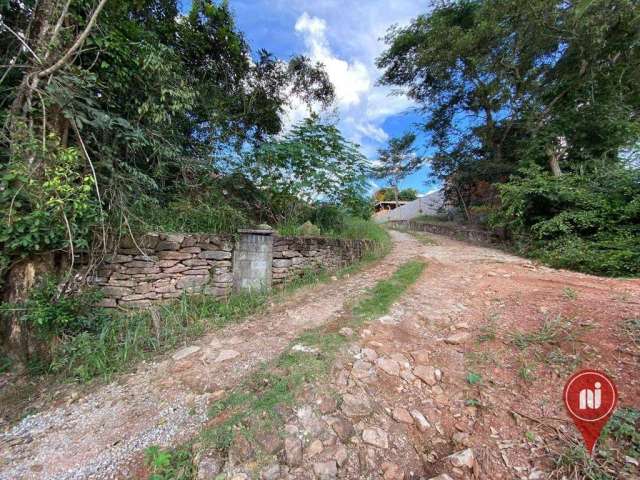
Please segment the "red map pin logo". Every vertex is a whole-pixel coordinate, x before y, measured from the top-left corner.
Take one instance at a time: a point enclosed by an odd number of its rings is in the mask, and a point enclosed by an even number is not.
[[[608,421],[616,406],[618,397],[616,387],[612,380],[603,373],[595,370],[583,370],[574,374],[567,382],[564,388],[563,397],[567,409],[576,426],[582,435],[589,454],[593,453],[593,448],[603,428]]]

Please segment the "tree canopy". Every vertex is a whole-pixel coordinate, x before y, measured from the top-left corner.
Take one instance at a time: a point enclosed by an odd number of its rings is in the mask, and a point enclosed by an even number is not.
[[[586,164],[618,162],[621,152],[638,139],[638,112],[640,105],[640,57],[637,2],[630,0],[578,0],[574,2],[499,0],[445,2],[432,12],[418,17],[407,26],[391,28],[386,38],[389,47],[378,60],[379,67],[385,69],[381,83],[407,88],[409,96],[416,100],[426,117],[424,128],[434,153],[432,160],[433,170],[450,185],[456,184],[468,192],[478,181],[503,182],[520,167],[532,164],[548,166],[556,173],[577,170]]]
[[[322,65],[298,54],[284,61],[263,50],[252,51],[242,33],[237,29],[227,1],[195,0],[186,14],[181,14],[176,0],[68,2],[64,0],[22,1],[9,0],[2,8],[0,23],[0,65],[0,119],[3,125],[0,142],[2,221],[0,239],[9,258],[27,256],[36,252],[87,246],[91,226],[111,220],[123,225],[134,202],[145,198],[160,205],[229,171],[229,159],[263,143],[282,132],[284,112],[293,98],[325,108],[334,101],[334,89]]]
[[[387,146],[378,150],[378,157],[372,169],[372,173],[375,178],[388,180],[394,193],[394,200],[399,200],[398,192],[399,182],[418,169],[423,164],[424,159],[417,155],[415,145],[416,135],[412,132],[407,132],[401,136],[390,139]]]

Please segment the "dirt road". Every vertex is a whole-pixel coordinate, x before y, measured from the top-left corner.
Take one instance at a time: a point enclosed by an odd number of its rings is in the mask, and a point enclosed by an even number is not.
[[[325,424],[327,433],[300,466],[279,462],[275,478],[330,478],[334,473],[343,478],[406,478],[430,478],[442,472],[460,478],[474,474],[481,478],[548,478],[535,472],[550,472],[548,448],[539,425],[526,419],[565,418],[558,394],[565,377],[578,366],[596,366],[609,372],[619,384],[621,404],[639,406],[638,344],[627,344],[621,325],[628,319],[640,317],[640,281],[606,279],[546,268],[494,249],[474,246],[432,235],[426,245],[403,233],[393,232],[394,250],[381,262],[351,276],[301,291],[257,317],[206,336],[201,340],[89,394],[24,419],[0,437],[0,479],[91,479],[128,478],[128,464],[150,445],[171,446],[190,437],[205,423],[207,407],[263,362],[276,357],[301,331],[330,321],[340,315],[346,303],[392,273],[401,262],[421,256],[429,263],[425,273],[390,313],[361,332],[329,380],[342,400],[333,412],[318,412],[316,399],[310,400],[304,415],[290,419],[291,429],[303,433],[310,414]],[[334,419],[338,417],[353,428],[353,439],[335,437]],[[458,465],[446,456],[469,447],[473,453],[473,463]],[[367,415],[353,415],[348,399],[356,397],[368,399]],[[372,442],[371,432],[384,434],[386,441]],[[318,439],[305,435],[305,449]],[[547,335],[525,335],[545,327]],[[560,421],[561,430],[570,427]]]

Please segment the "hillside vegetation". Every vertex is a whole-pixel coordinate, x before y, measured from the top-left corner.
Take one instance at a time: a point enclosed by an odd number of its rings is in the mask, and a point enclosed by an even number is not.
[[[264,50],[251,47],[236,26],[228,2],[193,1],[188,12],[181,12],[178,1],[108,2],[10,1],[0,4],[0,123],[0,282],[4,304],[0,335],[2,342],[38,358],[37,352],[29,352],[29,331],[45,335],[49,344],[71,337],[92,335],[115,323],[102,319],[101,314],[84,311],[96,300],[79,294],[85,280],[76,275],[79,256],[94,265],[113,248],[118,238],[150,231],[234,234],[240,228],[266,223],[284,233],[375,239],[381,246],[389,241],[381,229],[368,223],[371,202],[364,197],[367,163],[358,146],[345,139],[332,121],[325,120],[322,112],[334,104],[335,91],[323,66],[299,54],[283,60]],[[284,131],[285,113],[294,99],[316,112]],[[125,320],[109,335],[121,340],[130,330]],[[69,349],[80,345],[77,338]]]
[[[474,212],[482,212],[492,226],[505,229],[521,252],[544,260],[551,265],[607,275],[627,276],[640,274],[640,177],[638,171],[640,128],[640,39],[638,2],[630,0],[578,0],[573,2],[501,0],[460,0],[443,3],[404,26],[392,27],[386,38],[388,48],[377,61],[384,71],[381,83],[404,88],[421,109],[433,171],[444,181],[447,198],[470,218]]]

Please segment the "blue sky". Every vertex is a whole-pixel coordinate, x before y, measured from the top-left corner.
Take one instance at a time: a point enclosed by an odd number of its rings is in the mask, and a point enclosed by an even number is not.
[[[338,125],[345,137],[361,145],[363,153],[373,160],[377,151],[389,138],[414,128],[420,117],[411,109],[415,106],[404,95],[390,95],[392,89],[375,85],[381,73],[375,66],[375,59],[384,49],[385,45],[381,38],[392,24],[406,25],[412,18],[428,10],[428,3],[411,0],[228,0],[239,29],[244,33],[253,50],[263,48],[284,59],[301,53],[324,64],[335,87],[337,96],[336,109],[339,120]],[[414,188],[423,193],[434,189],[434,180],[429,175],[428,166],[404,180],[401,186]],[[288,115],[290,124],[300,120],[308,113],[301,104],[294,104]],[[385,181],[376,181],[381,187]]]

